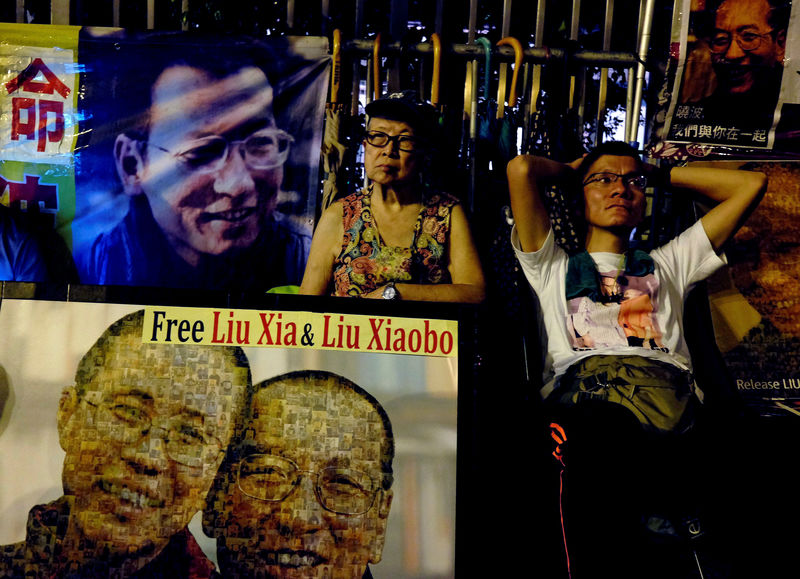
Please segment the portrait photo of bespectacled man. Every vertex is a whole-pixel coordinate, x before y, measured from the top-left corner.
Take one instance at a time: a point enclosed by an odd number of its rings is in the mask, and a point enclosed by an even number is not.
[[[384,408],[372,395],[342,376],[324,371],[295,371],[258,383],[246,429],[227,457],[210,495],[204,518],[204,532],[217,539],[217,556],[221,571],[225,577],[314,578],[372,578],[368,565],[381,562],[392,499],[394,440],[391,422]]]
[[[768,134],[773,124],[784,78],[784,65],[787,54],[791,0],[707,0],[699,3],[693,2],[689,28],[688,54],[683,73],[678,103],[674,113],[677,125],[698,126],[697,132],[689,131],[682,135],[686,140],[711,141],[722,144],[763,147],[768,145]]]
[[[314,102],[322,75],[305,74],[305,86],[286,85],[278,68],[301,69],[305,62],[280,49],[261,46],[215,45],[207,38],[160,45],[156,39],[122,42],[119,60],[109,53],[108,43],[97,39],[85,42],[84,58],[91,64],[85,74],[87,120],[89,147],[78,148],[76,242],[76,260],[83,283],[187,288],[265,290],[278,286],[299,284],[307,260],[313,214],[308,205],[308,182],[315,169],[303,164],[317,132]],[[106,182],[113,194],[98,187],[98,182]],[[123,63],[112,71],[110,61]],[[280,90],[288,95],[281,101]]]
[[[252,390],[248,361],[241,348],[192,345],[146,344],[142,341],[143,312],[139,310],[124,316],[109,326],[79,361],[73,384],[63,390],[57,407],[57,439],[64,452],[61,497],[30,509],[24,540],[0,547],[0,577],[211,577],[215,566],[204,554],[186,525],[204,507],[206,495],[234,432],[240,429]]]

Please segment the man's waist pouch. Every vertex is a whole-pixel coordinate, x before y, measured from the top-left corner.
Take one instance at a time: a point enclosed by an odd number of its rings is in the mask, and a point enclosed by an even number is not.
[[[559,378],[556,388],[549,398],[565,405],[577,404],[586,401],[605,401],[622,405],[632,412],[645,428],[658,431],[683,432],[692,426],[697,399],[693,394],[693,379],[690,373],[670,364],[640,356],[617,356],[599,355],[585,358],[570,366],[565,374]]]

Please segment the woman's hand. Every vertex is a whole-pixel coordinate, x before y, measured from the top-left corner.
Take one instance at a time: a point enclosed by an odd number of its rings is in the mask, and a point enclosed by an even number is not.
[[[382,285],[371,291],[365,294],[362,294],[362,298],[373,299],[383,299],[383,292],[387,285]]]

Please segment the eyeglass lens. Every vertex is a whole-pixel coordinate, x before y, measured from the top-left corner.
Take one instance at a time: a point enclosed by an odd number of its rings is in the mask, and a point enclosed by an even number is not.
[[[368,474],[352,469],[337,467],[326,468],[320,471],[311,473],[299,470],[293,462],[273,455],[255,454],[247,457],[241,461],[238,474],[238,484],[244,494],[260,500],[277,502],[285,500],[300,482],[301,475],[309,474],[315,484],[316,498],[324,508],[333,512],[352,515],[366,513],[371,507],[378,487]]]
[[[195,141],[186,149],[176,155],[193,170],[204,171],[216,171],[225,163],[232,149],[241,144],[244,153],[244,159],[247,166],[252,169],[269,169],[277,167],[285,163],[287,159],[290,146],[293,140],[289,134],[279,130],[271,129],[253,134],[243,141],[230,141],[220,136],[213,136]]]
[[[415,138],[407,135],[398,135],[392,136],[379,131],[371,131],[366,134],[366,139],[369,144],[376,147],[384,147],[391,142],[391,143],[396,144],[399,150],[407,152],[410,152],[415,150],[417,144]]]
[[[763,39],[766,35],[746,31],[744,32],[736,32],[733,36],[741,50],[746,51],[752,51],[758,49]],[[727,51],[732,41],[732,36],[728,33],[719,33],[711,39],[711,50],[716,53],[719,53]]]
[[[595,184],[599,186],[610,186],[614,184],[621,178],[623,183],[627,186],[639,189],[645,188],[647,184],[647,178],[645,175],[634,173],[623,175],[607,172],[597,173],[591,175],[585,180],[584,185]]]
[[[201,467],[221,449],[219,441],[212,436],[207,436],[203,430],[203,419],[198,416],[175,415],[169,418],[166,426],[167,438],[165,449],[168,456],[177,462],[188,466]],[[120,442],[130,444],[140,441],[153,427],[151,417],[142,409],[135,406],[119,403],[108,405],[100,403],[98,406],[102,413],[98,418],[98,426],[107,428],[111,438]]]

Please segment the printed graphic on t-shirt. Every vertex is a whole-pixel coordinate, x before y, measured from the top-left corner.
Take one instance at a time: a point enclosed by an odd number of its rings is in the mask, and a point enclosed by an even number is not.
[[[625,346],[639,347],[667,352],[655,315],[657,302],[658,282],[654,274],[650,273],[641,277],[624,275],[618,269],[599,273],[599,295],[589,296],[585,295],[568,300],[567,328],[573,350],[591,350],[601,348]]]

